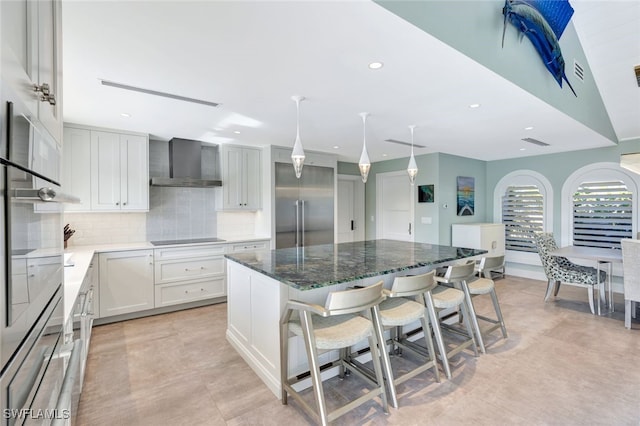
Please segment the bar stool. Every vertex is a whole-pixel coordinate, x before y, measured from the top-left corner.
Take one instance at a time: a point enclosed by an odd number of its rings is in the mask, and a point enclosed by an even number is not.
[[[437,343],[441,353],[443,368],[448,379],[451,379],[451,373],[448,359],[471,345],[475,356],[478,356],[477,346],[474,332],[469,319],[470,315],[464,292],[462,290],[442,285],[437,285],[430,293],[426,293],[425,298],[430,316],[436,319],[432,324]],[[464,325],[464,331],[458,328],[444,323],[440,324],[440,321],[436,313],[444,309],[452,309],[459,308],[462,313],[462,321]],[[461,335],[466,339],[447,352],[443,344],[442,329]],[[444,279],[435,275],[434,278],[438,283]],[[473,264],[470,269],[473,271]]]
[[[391,290],[383,289],[386,298],[380,305],[379,311],[383,327],[391,329],[391,339],[386,343],[391,345],[391,354],[399,353],[399,349],[404,349],[418,356],[423,362],[413,369],[398,377],[394,378],[390,364],[384,369],[390,372],[388,376],[389,395],[393,406],[398,408],[396,386],[425,371],[433,369],[437,382],[441,382],[432,338],[430,322],[432,322],[437,326],[438,321],[434,311],[432,319],[426,309],[425,294],[430,298],[431,290],[438,285],[434,280],[435,270],[425,274],[415,276],[395,277]],[[403,331],[403,327],[420,320],[424,336],[426,347],[422,347],[414,342],[408,340],[406,335]],[[440,349],[445,350],[438,327],[437,337]]]
[[[281,376],[282,404],[287,404],[287,395],[294,397],[307,413],[321,424],[325,425],[354,408],[380,395],[384,412],[388,414],[388,404],[384,381],[384,376],[380,359],[387,358],[383,365],[389,366],[388,353],[378,350],[385,345],[377,338],[382,335],[379,311],[379,305],[384,299],[382,281],[370,286],[329,293],[324,307],[314,304],[291,300],[287,304],[280,322]],[[318,350],[334,350],[339,348],[340,358],[331,363],[331,367],[339,365],[341,378],[346,367],[374,387],[363,395],[331,412],[327,411],[318,359]],[[317,411],[312,408],[292,386],[302,379],[288,378],[288,347],[289,331],[304,338]],[[368,338],[376,380],[371,380],[366,373],[362,372],[361,367],[351,361],[350,352],[341,349],[350,347]],[[298,313],[297,319],[291,314]],[[363,312],[367,317],[358,315]]]
[[[489,279],[493,279],[493,272],[497,273],[499,276],[504,277],[505,275],[505,255],[499,256],[489,256],[481,258],[480,262],[476,270],[479,277],[483,277]]]
[[[476,315],[476,317],[493,324],[490,326],[481,331],[486,334],[500,327],[504,338],[508,337],[506,328],[503,317],[495,290],[495,282],[491,279],[493,271],[500,271],[504,277],[504,256],[495,256],[491,257],[482,257],[478,271],[483,277],[467,283],[468,290],[472,297],[477,295],[490,294],[496,315],[496,319],[487,317],[480,315]]]

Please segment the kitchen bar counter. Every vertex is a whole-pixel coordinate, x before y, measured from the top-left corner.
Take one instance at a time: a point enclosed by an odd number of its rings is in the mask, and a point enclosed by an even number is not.
[[[329,292],[343,290],[350,286],[358,285],[367,286],[381,280],[388,289],[396,276],[425,273],[437,267],[457,260],[479,256],[488,252],[481,250],[387,240],[313,246],[297,249],[260,250],[249,253],[227,254],[227,308],[228,318],[227,339],[249,365],[277,397],[281,398],[280,383],[280,342],[279,321],[288,300],[296,300],[323,305]],[[289,336],[289,376],[300,374],[308,370],[305,348],[301,337]],[[323,377],[335,375],[334,371],[323,373]],[[322,356],[329,358],[336,355],[330,352]]]
[[[486,253],[486,251],[448,246],[406,242],[391,240],[372,240],[362,242],[320,245],[301,248],[293,248],[224,255],[229,259],[249,268],[266,275],[300,290],[306,290],[388,274],[453,261]]]

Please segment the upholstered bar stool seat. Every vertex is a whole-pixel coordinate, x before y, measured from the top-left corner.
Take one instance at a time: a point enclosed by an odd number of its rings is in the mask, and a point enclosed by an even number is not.
[[[391,354],[401,354],[400,350],[405,349],[420,358],[420,364],[398,377],[393,377],[392,365],[388,365],[384,370],[389,372],[387,376],[388,382],[390,399],[394,407],[398,407],[396,386],[425,371],[432,369],[439,383],[440,379],[433,342],[428,311],[425,302],[425,295],[430,299],[430,292],[437,284],[434,279],[434,270],[429,273],[415,276],[396,277],[390,290],[383,290],[387,297],[380,305],[379,311],[382,324],[384,328],[391,328],[391,339],[386,343],[391,345]],[[407,338],[403,327],[418,321],[421,323],[426,346],[421,346]],[[432,321],[436,319],[432,316]],[[440,332],[438,328],[438,337]]]
[[[280,323],[281,372],[282,404],[286,404],[289,395],[295,398],[302,408],[320,424],[325,425],[367,401],[380,396],[384,413],[388,412],[387,395],[385,385],[385,376],[388,371],[383,371],[389,364],[387,351],[379,351],[384,345],[378,305],[384,300],[382,281],[367,287],[333,292],[329,293],[324,306],[292,300],[288,301]],[[339,358],[331,363],[330,367],[339,367],[342,378],[346,369],[356,374],[370,385],[370,389],[349,402],[329,413],[326,406],[318,356],[320,351],[338,350]],[[290,332],[304,339],[315,402],[315,407],[308,403],[293,386],[304,379],[300,376],[288,378],[288,344]],[[372,379],[346,349],[367,339],[370,349],[374,373]]]

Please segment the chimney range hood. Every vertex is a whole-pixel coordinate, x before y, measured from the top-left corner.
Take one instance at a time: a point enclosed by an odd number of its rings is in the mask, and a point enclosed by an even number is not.
[[[203,150],[202,143],[198,141],[178,138],[172,138],[169,142],[169,177],[152,177],[150,180],[150,186],[181,187],[218,187],[222,185],[221,180],[216,178],[211,179],[203,177],[202,166],[202,158]],[[215,150],[215,154],[213,160],[213,176],[218,177],[220,172],[218,149],[217,145],[212,145]]]

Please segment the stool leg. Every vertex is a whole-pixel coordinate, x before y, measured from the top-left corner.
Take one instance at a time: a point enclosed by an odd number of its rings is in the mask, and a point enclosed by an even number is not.
[[[462,311],[464,325],[467,330],[467,332],[471,339],[473,343],[472,345],[475,357],[479,356],[477,348],[477,343],[475,338],[475,334],[471,325],[469,317],[471,316],[466,304],[467,303],[461,303],[460,307]]]
[[[301,322],[306,349],[307,350],[310,373],[315,397],[319,416],[322,424],[324,426],[328,425],[327,411],[324,397],[322,381],[319,368],[317,350],[315,344],[315,340],[311,324],[311,314],[306,311],[301,311],[300,316]]]
[[[433,362],[434,368],[434,372],[436,377],[436,381],[440,384],[440,377],[439,370],[437,364],[437,358],[435,354],[435,350],[432,337],[431,336],[431,330],[428,315],[424,315],[421,319],[423,330],[424,337],[426,342],[429,353],[429,359]]]
[[[502,313],[499,304],[498,300],[497,295],[494,288],[490,293],[496,314],[502,330],[503,337],[506,338],[508,337],[505,324],[504,322]]]
[[[426,294],[426,303],[427,309],[431,322],[439,352],[440,352],[443,368],[445,372],[446,377],[450,380],[452,376],[451,375],[450,367],[448,361],[447,353],[442,336],[438,316],[435,310],[432,297],[430,292]],[[435,358],[435,352],[434,355]]]
[[[477,336],[477,341],[482,353],[486,355],[486,350],[484,344],[483,339],[480,328],[471,296],[469,290],[467,283],[464,280],[460,282],[465,296],[465,300],[468,308],[470,319]]]
[[[373,324],[374,332],[374,339],[377,345],[371,345],[372,362],[375,368],[381,365],[382,370],[380,376],[376,373],[379,381],[382,376],[380,383],[384,390],[384,378],[388,379],[389,397],[394,408],[398,408],[397,396],[394,383],[394,378],[384,335],[384,331],[378,306],[371,307],[371,320]],[[386,414],[388,412],[386,392],[383,392],[383,406]]]
[[[287,400],[288,394],[285,388],[285,385],[288,381],[288,320],[280,324],[280,353],[281,361],[280,359],[281,377],[281,401],[283,405],[287,405]]]

